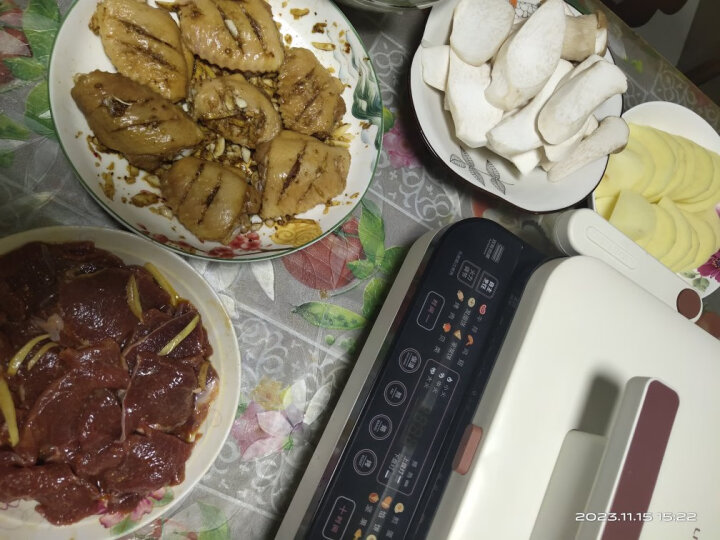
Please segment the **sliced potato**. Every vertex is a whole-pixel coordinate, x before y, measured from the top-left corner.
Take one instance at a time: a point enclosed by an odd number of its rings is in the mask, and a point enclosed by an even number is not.
[[[654,163],[654,173],[649,183],[643,188],[642,193],[650,202],[656,202],[660,200],[660,196],[666,189],[670,182],[674,168],[673,159],[674,155],[672,150],[662,137],[653,129],[643,125],[630,124],[631,136],[637,145],[642,146],[648,151]]]
[[[689,140],[683,137],[671,135],[682,149],[685,160],[684,164],[685,164],[684,176],[672,189],[667,192],[667,196],[674,200],[677,199],[680,193],[687,189],[687,184],[692,182],[694,177],[695,161],[694,152]]]
[[[716,238],[715,243],[715,251],[720,250],[720,217],[714,207],[706,210],[702,212],[697,214],[698,216],[709,224]]]
[[[624,189],[631,189],[641,192],[653,177],[655,166],[649,153],[645,148],[634,143],[631,137],[624,151],[609,156],[608,164],[603,177],[595,192],[597,197],[614,196]]]
[[[693,260],[688,263],[682,271],[695,269],[704,264],[717,249],[715,232],[709,223],[699,215],[687,213],[685,216],[697,234],[698,250]]]
[[[711,184],[704,193],[701,193],[694,197],[677,203],[682,210],[692,213],[703,212],[714,209],[715,206],[720,203],[720,156],[712,152],[711,156],[713,163],[714,171],[713,176],[713,180]]]
[[[656,226],[654,232],[646,238],[644,242],[638,242],[645,250],[659,260],[666,255],[670,251],[676,240],[677,233],[674,221],[668,211],[657,205],[651,205],[656,215]]]
[[[715,174],[713,160],[709,151],[693,142],[688,141],[693,150],[694,164],[694,172],[690,182],[685,182],[685,189],[673,196],[676,201],[681,202],[692,199],[707,192],[713,183],[713,179]]]
[[[659,260],[672,270],[677,272],[678,264],[686,259],[693,248],[693,242],[692,229],[688,221],[672,200],[665,197],[658,202],[658,206],[668,211],[674,221],[676,230],[676,241],[669,252]]]
[[[606,219],[610,219],[609,218],[614,208],[617,199],[617,195],[612,196],[596,197],[595,200],[595,208],[598,213]]]
[[[656,215],[651,204],[646,199],[636,192],[631,190],[622,190],[619,194],[612,212],[609,219],[609,222],[628,237],[636,241],[649,236],[654,232],[656,225]]]
[[[657,200],[665,196],[670,194],[678,188],[685,180],[687,176],[687,152],[684,145],[682,145],[676,136],[660,130],[656,130],[659,136],[666,142],[673,152],[673,170],[668,184],[657,197]]]

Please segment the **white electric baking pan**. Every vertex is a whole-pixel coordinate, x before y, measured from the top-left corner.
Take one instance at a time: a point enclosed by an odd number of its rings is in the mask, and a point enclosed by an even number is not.
[[[685,292],[681,281],[594,214],[578,210],[563,216],[554,227],[558,245],[570,253],[580,251],[597,255],[547,259],[498,226],[484,220],[466,220],[421,240],[412,248],[363,349],[278,532],[276,538],[377,539],[387,538],[604,539],[720,538],[720,515],[716,504],[720,473],[715,459],[720,453],[720,342],[687,320],[699,316],[699,299]],[[625,276],[653,274],[650,293]]]

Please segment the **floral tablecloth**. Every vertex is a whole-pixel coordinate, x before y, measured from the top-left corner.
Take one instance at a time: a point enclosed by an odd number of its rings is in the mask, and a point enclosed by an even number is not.
[[[243,358],[241,399],[232,431],[213,467],[191,493],[170,515],[135,534],[135,538],[267,538],[273,535],[357,355],[357,351],[408,246],[423,233],[466,216],[483,216],[497,221],[542,250],[550,249],[536,216],[522,213],[487,197],[457,179],[426,150],[418,134],[408,95],[409,64],[419,43],[427,12],[376,14],[343,8],[366,45],[380,81],[385,112],[383,150],[372,185],[352,219],[331,235],[307,249],[282,259],[249,264],[231,264],[189,260],[221,297],[233,321]],[[0,1],[0,237],[35,227],[59,224],[119,227],[82,188],[56,141],[47,95],[47,67],[54,36],[70,0]],[[610,13],[612,51],[619,66],[628,74],[630,84],[623,108],[651,100],[675,101],[696,111],[717,129],[720,125],[720,109]],[[699,324],[720,337],[719,294],[706,299],[707,309]],[[127,530],[144,510],[139,508],[136,514],[106,525],[113,534]],[[580,0],[573,3],[582,10],[604,7],[594,0]],[[720,280],[719,262],[698,279]],[[147,505],[164,503],[172,494],[161,494]],[[358,235],[359,224],[373,229],[373,235]],[[325,314],[321,327],[313,313],[320,308]]]

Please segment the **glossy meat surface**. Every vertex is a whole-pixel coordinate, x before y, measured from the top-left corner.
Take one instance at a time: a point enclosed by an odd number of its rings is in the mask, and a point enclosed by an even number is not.
[[[98,6],[93,21],[96,25],[105,51],[118,72],[139,83],[144,84],[170,101],[176,102],[186,97],[189,78],[192,74],[189,70],[178,26],[166,10],[155,8],[136,0],[103,0]]]
[[[194,438],[208,411],[209,404],[217,393],[217,375],[207,359],[213,353],[197,309],[184,299],[173,304],[169,295],[143,267],[125,265],[120,259],[85,242],[54,244],[35,242],[0,256],[0,373],[10,389],[20,440],[11,443],[7,419],[0,413],[0,504],[28,498],[37,502],[36,510],[50,522],[59,525],[72,523],[105,509],[128,513],[153,490],[181,482]],[[195,319],[196,324],[170,351],[164,350]],[[9,370],[11,360],[34,338],[39,340],[20,355],[21,362]],[[139,308],[131,310],[129,290],[136,290]]]
[[[327,69],[321,65],[315,56],[310,50],[302,48],[293,48],[288,50],[279,72],[277,93],[279,97],[281,116],[287,129],[324,139],[330,136],[341,120],[346,111],[346,107],[341,95],[345,88],[340,80],[329,73]]]
[[[247,81],[243,75],[235,74],[207,80],[198,85],[193,103],[193,117],[228,140],[254,149],[259,143],[271,140],[282,128],[281,118],[266,95]]]
[[[124,155],[131,164],[146,170],[154,170],[164,162],[170,160],[182,150],[193,148],[203,140],[203,133],[188,115],[179,107],[148,88],[120,74],[96,71],[78,76],[71,92],[73,98],[87,120],[90,127],[101,144]]]
[[[178,11],[180,26],[183,38],[192,52],[210,63],[227,69],[254,72],[263,72],[276,71],[282,63],[284,56],[284,50],[281,36],[273,19],[270,7],[264,0],[183,0]]]
[[[256,157],[261,181],[264,185],[261,212],[262,218],[272,218],[301,213],[319,204],[325,203],[344,191],[351,158],[349,152],[344,148],[330,146],[311,137],[290,131],[284,131],[270,142],[259,146]]]
[[[249,219],[247,215],[258,212],[259,196],[256,190],[245,178],[241,170],[192,157],[187,157],[176,161],[161,179],[161,190],[169,205],[181,223],[200,239],[209,240],[226,241],[243,218]]]

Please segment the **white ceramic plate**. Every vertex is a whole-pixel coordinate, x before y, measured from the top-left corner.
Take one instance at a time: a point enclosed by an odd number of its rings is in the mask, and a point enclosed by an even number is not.
[[[260,228],[260,249],[243,249],[242,236],[230,247],[214,242],[201,242],[176,220],[157,213],[162,203],[140,208],[126,201],[143,190],[159,193],[159,189],[154,188],[144,181],[129,184],[121,178],[127,175],[127,161],[114,154],[93,155],[87,140],[90,130],[83,115],[70,96],[74,75],[98,69],[114,72],[114,68],[105,54],[99,37],[90,31],[88,24],[97,4],[97,0],[78,0],[70,10],[57,36],[49,67],[49,86],[51,110],[62,147],[84,186],[99,203],[123,225],[183,254],[219,260],[248,261],[264,259],[285,255],[317,240],[331,231],[351,213],[369,187],[380,150],[382,134],[382,106],[379,86],[368,55],[355,31],[339,9],[330,0],[269,0],[276,21],[280,23],[280,34],[292,36],[292,46],[308,48],[314,52],[323,65],[334,70],[335,75],[347,86],[343,96],[348,109],[343,121],[350,124],[348,132],[353,138],[349,149],[352,159],[345,192],[334,199],[335,204],[326,208],[322,205],[296,217],[317,221],[319,228],[292,231],[283,237],[284,244],[270,238],[275,231],[269,227]],[[113,173],[115,193],[111,200],[102,189],[103,174]],[[310,13],[295,20],[290,12],[294,8],[308,8]],[[327,51],[316,49],[311,42],[332,43],[335,50]],[[327,23],[324,33],[312,33],[315,23]]]
[[[607,163],[607,157],[598,160],[577,171],[559,182],[549,182],[545,171],[539,167],[524,176],[511,163],[486,148],[469,149],[464,147],[454,135],[454,126],[450,113],[443,108],[443,93],[429,86],[423,81],[421,55],[423,46],[448,44],[453,11],[456,1],[452,0],[433,7],[429,16],[421,45],[415,53],[411,67],[410,82],[413,106],[424,137],[429,147],[453,172],[468,182],[522,209],[537,212],[550,212],[568,207],[582,200],[592,192],[602,177]],[[622,97],[616,94],[595,111],[595,115],[599,120],[607,116],[619,116],[622,110]],[[516,10],[516,17],[528,17],[536,7],[536,3],[519,1]],[[605,59],[613,62],[609,51]]]
[[[650,126],[677,135],[682,136],[710,150],[720,154],[720,135],[704,119],[694,112],[676,103],[659,101],[642,103],[628,110],[622,116],[628,123],[632,123]],[[720,287],[720,282],[715,279],[703,277],[697,269],[679,274],[683,278],[704,297],[709,295]]]
[[[180,295],[195,305],[202,317],[213,352],[210,359],[219,376],[219,392],[209,411],[206,419],[199,431],[202,435],[197,441],[185,468],[185,481],[179,485],[168,488],[162,501],[151,500],[152,510],[134,521],[130,515],[127,520],[106,528],[100,521],[101,516],[92,516],[72,525],[60,527],[50,524],[34,510],[35,501],[24,501],[0,511],[0,538],[21,538],[25,540],[96,540],[100,538],[116,538],[146,525],[170,509],[187,494],[211,466],[221,449],[232,425],[238,405],[240,384],[240,355],[234,328],[219,298],[201,276],[186,262],[176,255],[145,239],[126,232],[100,228],[72,227],[51,227],[31,230],[0,239],[0,255],[32,241],[59,242],[86,240],[93,241],[97,247],[111,252],[129,264],[143,264],[151,261],[172,284]]]

